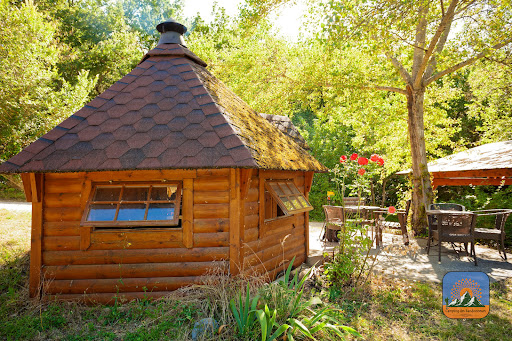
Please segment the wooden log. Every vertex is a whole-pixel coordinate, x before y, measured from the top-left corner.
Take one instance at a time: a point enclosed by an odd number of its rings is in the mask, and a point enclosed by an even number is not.
[[[91,236],[91,244],[88,250],[110,250],[133,249],[148,249],[171,248],[181,248],[185,247],[181,239],[178,241],[140,241],[136,243],[131,243],[124,240],[120,240],[117,242],[114,241],[110,243],[104,242],[99,242],[94,239],[95,232]]]
[[[91,243],[91,239],[92,227],[80,227],[80,250],[84,251],[86,250],[90,247]]]
[[[119,264],[85,265],[46,266],[43,270],[45,278],[58,280],[63,279],[96,279],[109,278],[113,279],[132,278],[161,277],[176,277],[201,276],[211,269],[219,266],[227,270],[227,262],[220,261],[218,262],[190,262],[168,263]]]
[[[180,169],[174,170],[150,170],[116,171],[112,171],[90,172],[86,173],[86,178],[94,182],[117,181],[141,181],[142,178],[145,181],[179,180],[188,179],[193,179],[197,177],[196,170],[192,169],[188,170]]]
[[[31,244],[30,259],[29,288],[29,294],[31,298],[39,297],[40,293],[41,279],[41,274],[43,242],[44,240],[42,230],[44,219],[43,215],[44,197],[44,176],[40,174],[30,174],[32,206]]]
[[[245,229],[247,230],[249,229],[258,228],[259,219],[259,215],[257,214],[253,215],[246,215],[244,218]]]
[[[30,174],[28,173],[23,173],[21,174],[20,175],[22,180],[24,192],[26,199],[27,202],[32,202],[31,183],[30,178]]]
[[[224,232],[229,232],[229,218],[222,218],[220,219],[194,219],[194,233],[203,233]]]
[[[244,242],[245,244],[249,243],[258,239],[258,228],[256,227],[257,228],[246,229],[245,231],[245,235]]]
[[[79,221],[66,221],[60,222],[43,222],[43,232],[44,236],[76,236],[80,235],[79,227],[80,223]]]
[[[53,208],[70,207],[80,207],[80,196],[75,193],[54,193],[50,194],[46,194],[45,207]]]
[[[229,255],[229,264],[230,274],[237,275],[242,264],[241,262],[240,245],[241,241],[240,236],[240,218],[241,200],[240,185],[239,181],[240,177],[240,169],[232,169],[230,172],[230,184],[229,182],[230,190],[229,217],[230,221],[229,234],[229,244],[230,250]]]
[[[183,244],[188,248],[192,248],[194,244],[193,237],[194,209],[195,207],[194,202],[194,192],[193,188],[194,184],[194,179],[184,179],[183,184],[183,201],[182,218],[183,232],[182,238]]]
[[[67,301],[71,301],[83,303],[90,305],[96,305],[100,304],[105,305],[112,305],[137,300],[148,299],[152,300],[161,298],[173,294],[169,291],[159,291],[155,292],[136,292],[114,293],[80,294],[70,294],[48,295],[43,296],[43,302]]]
[[[46,221],[80,221],[82,217],[82,212],[80,207],[46,207],[43,212],[43,219]]]
[[[296,257],[296,262],[299,264],[304,262],[304,246],[302,245],[286,252],[285,251],[284,257],[282,254],[265,261],[255,266],[245,269],[245,271],[251,271],[255,273],[261,273],[263,274],[268,273],[275,273],[280,272],[286,270],[286,267],[294,256]],[[275,276],[270,276],[271,281]]]
[[[262,249],[276,244],[281,242],[287,235],[294,236],[294,229],[290,226],[283,226],[283,228],[278,230],[278,233],[265,236],[261,237],[257,240],[246,243],[251,249],[256,250]]]
[[[75,193],[79,195],[82,189],[82,181],[77,180],[73,179],[63,179],[58,181],[54,180],[45,184],[45,194],[52,194],[71,193]]]
[[[59,181],[65,179],[80,179],[84,178],[85,174],[85,172],[67,172],[63,173],[45,173],[45,177],[47,181],[50,181],[54,180]]]
[[[194,243],[195,247],[203,248],[206,247],[214,247],[218,246],[220,247],[229,246],[229,232],[219,232],[215,233],[202,233],[194,234]]]
[[[258,202],[259,194],[259,192],[258,187],[251,187],[248,192],[248,194],[246,198],[246,202]],[[258,178],[253,178],[252,183],[253,185],[258,183],[258,180],[255,180]]]
[[[206,177],[210,176],[217,177],[226,177],[229,175],[230,169],[228,168],[223,168],[219,169],[198,169],[197,172],[197,176],[200,177]]]
[[[191,249],[183,248],[140,249],[103,250],[73,251],[47,251],[43,252],[43,264],[48,266],[65,265],[83,265],[106,264],[116,264],[129,263],[133,264],[140,263],[166,263],[189,262],[207,262],[223,260],[227,260],[229,256],[229,247],[207,247],[205,248],[195,248]]]
[[[288,237],[283,243],[276,243],[273,245],[265,248],[261,248],[258,250],[247,251],[244,257],[254,263],[254,260],[265,261],[276,256],[278,253],[283,254],[283,252],[286,252],[301,245],[304,245],[305,239],[303,235],[297,235]]]
[[[244,206],[245,208],[244,212],[246,216],[247,215],[258,215],[259,207],[259,203],[257,202],[245,202]]]
[[[200,277],[196,276],[190,276],[186,277],[162,277],[140,278],[104,279],[89,279],[67,280],[51,280],[45,287],[45,294],[73,294],[96,293],[103,293],[145,292],[172,291],[182,287],[200,283]]]
[[[266,275],[265,275],[270,281],[275,280],[278,275],[282,275],[285,270],[282,269],[287,269],[291,260],[290,258],[290,261],[289,261],[284,264],[282,264],[272,270],[268,271]],[[291,268],[295,268],[299,266],[303,263],[304,263],[306,259],[304,255],[297,255],[295,259],[294,264]]]
[[[194,207],[194,217],[197,219],[216,219],[229,218],[229,204],[195,204]]]
[[[227,191],[196,191],[194,194],[194,204],[225,204],[229,203],[229,192]]]
[[[229,189],[229,181],[228,177],[204,177],[195,179],[194,184],[194,191],[208,192],[209,191],[225,191]]]
[[[54,251],[75,250],[80,250],[80,240],[81,240],[80,236],[49,236],[44,238],[42,244],[43,250],[48,251]]]
[[[297,226],[296,219],[296,215],[291,215],[270,220],[266,220],[260,228],[260,237],[264,237],[275,234],[278,234],[285,229],[291,229]]]

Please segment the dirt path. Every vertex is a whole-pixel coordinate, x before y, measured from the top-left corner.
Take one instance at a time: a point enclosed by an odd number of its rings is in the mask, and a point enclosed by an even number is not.
[[[8,201],[0,200],[0,209],[12,210],[21,211],[25,211],[30,212],[31,210],[31,203],[29,202],[15,201]]]

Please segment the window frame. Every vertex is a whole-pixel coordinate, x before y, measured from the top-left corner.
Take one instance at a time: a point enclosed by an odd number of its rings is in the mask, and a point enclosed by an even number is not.
[[[182,203],[183,181],[117,181],[115,182],[96,182],[92,183],[88,199],[83,212],[80,226],[96,227],[119,228],[148,227],[174,227],[174,229],[180,229],[183,227],[176,227],[179,223],[182,212]],[[114,220],[108,221],[91,221],[87,220],[92,204],[111,204],[116,205],[116,210]],[[137,220],[121,221],[117,220],[121,204],[145,204],[145,209],[144,216],[145,220]],[[174,204],[174,218],[171,220],[147,220],[148,213],[150,204],[170,204]],[[176,185],[176,197],[173,201],[167,200],[151,200],[151,191],[153,187],[162,187]],[[108,187],[121,188],[118,200],[108,201],[95,201],[93,200],[97,187]],[[146,200],[121,200],[125,187],[143,187],[148,188]]]
[[[266,189],[270,193],[272,197],[283,212],[285,216],[281,216],[273,218],[265,219],[267,221],[278,219],[281,219],[285,217],[307,212],[313,210],[313,207],[307,199],[305,195],[298,189],[293,180],[289,179],[265,179],[264,189]],[[290,209],[286,207],[285,203],[282,198],[286,198],[289,203],[294,207],[293,201],[291,200],[296,199],[302,207]],[[279,195],[274,189],[270,183],[276,183],[276,184],[283,194],[284,195]],[[291,193],[292,194],[286,194],[286,192],[281,185],[282,182],[287,186]],[[308,206],[303,206],[302,201],[298,199],[300,195]]]

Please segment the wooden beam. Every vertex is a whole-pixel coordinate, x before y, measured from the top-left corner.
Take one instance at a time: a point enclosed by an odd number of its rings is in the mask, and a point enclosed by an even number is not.
[[[311,189],[313,180],[314,172],[304,172],[304,177],[305,181],[304,184],[305,190],[305,194],[309,193]]]
[[[459,178],[455,179],[451,178],[434,178],[432,182],[433,186],[437,187],[440,186],[466,186],[471,185],[475,186],[486,185],[490,185],[499,186],[503,184],[506,185],[512,185],[512,179],[509,178],[505,179],[501,179],[491,178],[487,179],[483,178]]]
[[[84,251],[88,250],[91,244],[91,239],[92,227],[80,227],[80,251]]]
[[[194,179],[183,179],[183,201],[182,205],[183,227],[183,243],[185,247],[189,248],[193,248],[193,233],[194,211]]]
[[[238,180],[240,179],[240,169],[231,169],[230,174],[230,194],[229,215],[230,229],[229,233],[230,239],[229,238],[230,256],[230,271],[231,275],[236,275],[239,273],[241,264],[240,261],[241,252],[240,245],[240,210],[241,206],[240,193],[240,184]]]
[[[500,178],[504,176],[507,177],[512,177],[512,168],[502,168],[500,169],[476,170],[459,171],[443,172],[430,172],[434,178],[490,178],[496,177],[494,178]]]
[[[24,192],[26,197],[26,201],[29,202],[33,201],[32,200],[31,185],[31,180],[30,174],[26,173],[22,173],[21,176],[21,177],[23,184]]]
[[[245,199],[248,193],[251,183],[252,176],[253,172],[253,169],[240,169],[240,177],[241,197],[243,199]]]
[[[30,176],[32,191],[32,215],[31,238],[30,266],[29,283],[29,294],[31,298],[40,298],[41,280],[42,252],[43,224],[43,199],[44,195],[43,191],[44,185],[44,174],[35,174],[31,173]]]

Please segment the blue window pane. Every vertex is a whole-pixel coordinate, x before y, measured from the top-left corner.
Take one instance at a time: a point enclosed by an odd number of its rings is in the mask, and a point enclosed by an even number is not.
[[[115,216],[116,209],[116,205],[108,204],[102,205],[96,204],[90,206],[89,215],[88,213],[87,221],[113,221]]]
[[[174,204],[150,204],[148,211],[147,220],[173,220],[174,218]]]
[[[142,221],[144,220],[145,208],[145,204],[122,204],[120,206],[117,220],[120,221]]]

